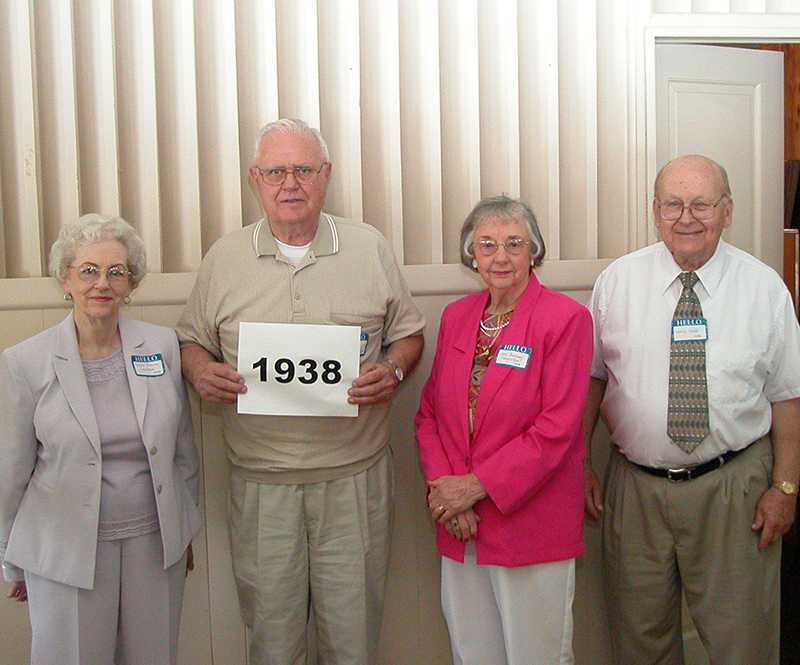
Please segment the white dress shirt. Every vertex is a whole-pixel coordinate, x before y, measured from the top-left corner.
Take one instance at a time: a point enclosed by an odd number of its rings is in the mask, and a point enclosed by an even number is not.
[[[776,272],[750,255],[720,240],[714,256],[696,272],[700,280],[695,287],[707,324],[706,360],[710,434],[690,455],[684,452],[666,435],[671,322],[682,287],[679,276],[682,271],[663,242],[623,256],[606,268],[596,281],[590,303],[595,325],[595,349],[591,375],[607,382],[602,412],[610,429],[612,440],[629,460],[645,466],[663,468],[683,467],[705,462],[727,451],[741,449],[769,432],[771,425],[771,404],[800,396],[800,331],[788,290]]]

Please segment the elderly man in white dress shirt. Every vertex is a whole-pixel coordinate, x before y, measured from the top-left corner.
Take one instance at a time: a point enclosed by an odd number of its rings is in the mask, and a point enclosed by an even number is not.
[[[668,163],[658,175],[654,189],[653,214],[663,242],[619,258],[599,276],[590,302],[595,324],[595,355],[584,429],[588,448],[601,410],[614,444],[603,491],[586,455],[586,511],[591,518],[602,518],[604,575],[615,665],[682,664],[681,589],[712,665],[777,665],[779,660],[780,539],[794,521],[800,466],[800,332],[789,293],[774,270],[720,239],[732,220],[733,202],[725,169],[709,159],[691,154]]]

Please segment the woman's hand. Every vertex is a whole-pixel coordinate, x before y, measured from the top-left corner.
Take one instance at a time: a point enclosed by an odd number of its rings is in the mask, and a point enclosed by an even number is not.
[[[13,582],[8,593],[6,597],[14,600],[18,602],[23,602],[27,601],[27,593],[26,584],[23,580],[22,582]]]
[[[477,535],[480,518],[471,507],[469,509],[450,519],[445,525],[446,530],[456,539],[464,542],[475,539]]]
[[[427,483],[429,487],[428,502],[433,519],[443,525],[457,516],[471,508],[478,501],[488,495],[480,481],[474,473],[464,475],[456,476],[441,476]]]

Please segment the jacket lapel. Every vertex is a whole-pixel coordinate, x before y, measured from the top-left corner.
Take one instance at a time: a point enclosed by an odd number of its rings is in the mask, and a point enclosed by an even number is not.
[[[101,452],[99,432],[90,394],[78,348],[77,336],[73,316],[71,312],[64,321],[58,325],[56,339],[53,362],[55,373],[62,388],[65,397],[78,422],[84,431],[99,456]]]
[[[542,291],[542,287],[532,272],[529,277],[529,284],[519,299],[509,323],[499,334],[497,341],[497,348],[506,343],[525,345],[527,329],[536,304]],[[518,370],[506,365],[497,365],[494,358],[482,378],[473,425],[473,437],[477,436],[486,419],[487,414],[491,411],[492,403],[501,387],[508,378],[510,372]]]
[[[453,340],[453,348],[461,354],[456,359],[452,369],[453,383],[451,388],[457,414],[459,414],[459,423],[461,431],[461,435],[458,440],[464,443],[464,454],[468,453],[470,444],[469,425],[469,408],[468,397],[478,333],[478,323],[486,306],[489,291],[481,292],[482,297],[476,298],[471,309],[466,312],[463,317],[453,323],[458,327]],[[467,391],[462,387],[467,386]]]
[[[147,349],[143,338],[134,321],[121,316],[119,322],[119,326],[126,371],[132,397],[133,404],[140,430],[144,440],[145,428],[145,415],[148,399],[148,382],[135,374],[132,359],[132,355],[147,355]]]

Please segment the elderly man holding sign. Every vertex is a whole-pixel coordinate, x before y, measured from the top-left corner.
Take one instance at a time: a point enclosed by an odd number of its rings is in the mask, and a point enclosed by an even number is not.
[[[423,346],[423,318],[413,303],[387,241],[371,226],[321,213],[332,169],[324,139],[300,120],[278,120],[261,129],[250,174],[267,216],[259,222],[221,238],[206,255],[178,327],[185,376],[203,399],[223,403],[223,433],[231,466],[229,528],[234,570],[243,618],[250,631],[250,663],[305,663],[307,614],[310,603],[316,612],[318,649],[328,663],[375,663],[388,559],[391,518],[392,477],[389,450],[388,402],[402,379],[416,365]]]

